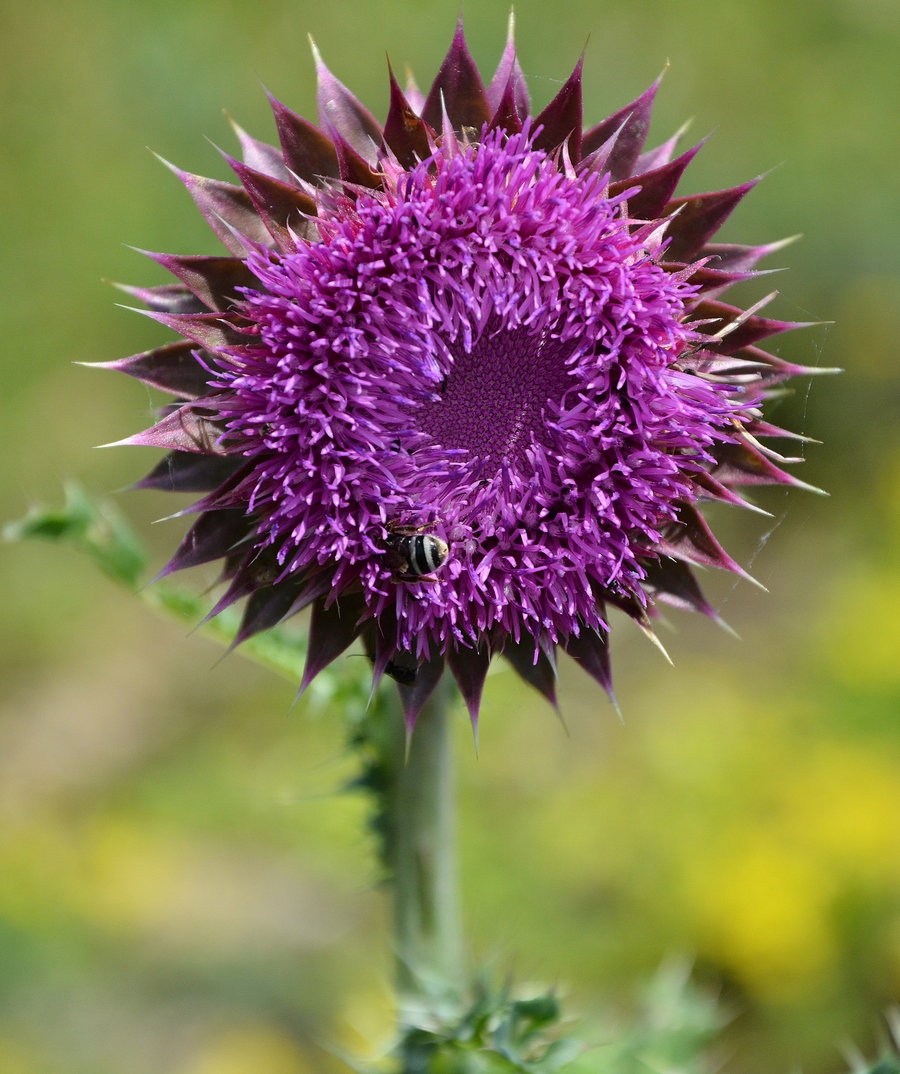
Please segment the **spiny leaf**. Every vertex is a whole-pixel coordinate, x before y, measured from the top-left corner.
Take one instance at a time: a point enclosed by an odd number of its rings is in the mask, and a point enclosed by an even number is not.
[[[147,565],[147,554],[127,524],[112,504],[95,502],[76,483],[68,483],[65,488],[65,503],[61,508],[32,507],[23,519],[9,524],[3,530],[4,539],[8,541],[39,539],[68,544],[90,555],[107,575],[132,589],[136,589]]]
[[[66,545],[91,556],[102,570],[115,581],[134,590],[140,585],[148,563],[148,553],[113,504],[96,500],[75,483],[67,483],[63,507],[33,507],[23,519],[8,524],[2,532],[6,541],[44,540]],[[241,653],[294,683],[300,681],[306,659],[306,639],[296,630],[277,627],[249,639],[242,645]],[[210,600],[164,582],[140,590],[140,597],[149,605],[166,613],[192,629],[209,612]],[[225,647],[230,645],[238,631],[241,617],[235,609],[230,609],[200,628],[201,635]],[[368,674],[360,661],[359,691],[364,707],[368,689]],[[321,691],[338,688],[329,681],[327,672]]]

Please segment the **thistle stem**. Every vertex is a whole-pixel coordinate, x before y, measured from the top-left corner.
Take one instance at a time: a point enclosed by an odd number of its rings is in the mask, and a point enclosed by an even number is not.
[[[419,717],[407,751],[402,718],[392,738],[393,761],[387,804],[388,835],[387,854],[393,880],[393,918],[397,965],[397,981],[401,1020],[410,1015],[414,1024],[416,1010],[428,1009],[459,996],[462,961],[462,944],[457,879],[455,785],[449,709],[450,687],[446,679],[440,683]]]

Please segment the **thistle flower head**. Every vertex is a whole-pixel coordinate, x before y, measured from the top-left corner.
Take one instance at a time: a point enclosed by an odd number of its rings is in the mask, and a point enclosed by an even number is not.
[[[676,138],[643,153],[656,86],[596,127],[582,131],[581,63],[548,107],[534,118],[511,38],[487,90],[467,50],[461,27],[427,97],[391,78],[391,104],[383,127],[318,58],[320,125],[315,126],[272,99],[281,147],[265,145],[238,129],[244,160],[230,159],[239,187],[177,171],[230,257],[151,255],[175,275],[177,284],[131,291],[184,339],[109,365],[177,396],[154,427],[125,441],[170,451],[139,487],[201,493],[195,522],[165,573],[223,558],[226,590],[213,612],[247,598],[238,642],[313,605],[305,685],[362,634],[378,677],[395,677],[411,724],[448,663],[475,719],[491,655],[502,652],[524,678],[554,702],[555,652],[561,646],[611,693],[606,608],[619,606],[650,634],[657,601],[715,616],[691,573],[691,564],[744,572],[720,547],[697,508],[706,499],[746,505],[736,486],[800,483],[777,466],[758,438],[789,435],[761,420],[760,404],[774,384],[803,371],[757,348],[758,341],[794,326],[722,303],[720,294],[778,246],[714,245],[712,236],[753,184],[677,199],[676,186],[699,146],[675,158]]]

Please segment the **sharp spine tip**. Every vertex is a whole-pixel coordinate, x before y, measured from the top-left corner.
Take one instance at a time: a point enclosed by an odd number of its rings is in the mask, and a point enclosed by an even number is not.
[[[713,622],[721,629],[740,642],[742,639],[738,632],[727,623],[722,617],[716,614],[711,617]]]
[[[767,244],[767,255],[776,252],[786,247],[803,238],[803,233],[796,234],[774,242]]]
[[[813,493],[823,497],[830,497],[830,493],[827,491],[797,479],[793,479],[792,486],[801,490]]]
[[[674,667],[674,663],[667,651],[651,627],[638,624],[645,635],[651,642],[658,649],[669,664]]]
[[[173,173],[180,178],[185,174],[182,169],[172,163],[155,151],[147,147],[150,152]]]
[[[223,109],[223,114],[235,133],[240,137],[241,134],[247,135],[247,133],[230,114],[227,109]]]
[[[749,582],[763,592],[768,594],[770,592],[767,587],[752,575],[745,571],[742,571],[738,576]]]
[[[314,61],[317,68],[324,66],[324,63],[321,55],[311,33],[308,33],[307,35]]]
[[[157,319],[154,314],[158,311],[136,307],[132,307],[123,303],[113,303],[117,308],[121,308],[125,310],[143,315],[148,316],[152,319]]]

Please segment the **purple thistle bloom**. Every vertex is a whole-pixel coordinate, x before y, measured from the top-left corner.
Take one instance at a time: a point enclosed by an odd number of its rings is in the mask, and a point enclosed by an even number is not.
[[[657,84],[608,120],[582,133],[581,64],[548,107],[534,119],[511,39],[487,91],[469,54],[460,27],[428,97],[391,79],[391,107],[383,128],[318,58],[320,129],[272,99],[281,147],[266,146],[238,130],[244,161],[230,160],[241,187],[176,171],[232,257],[154,256],[180,283],[131,291],[184,340],[108,365],[178,396],[155,427],[124,442],[166,448],[171,452],[138,487],[206,493],[193,509],[199,516],[164,573],[223,558],[227,589],[212,614],[247,597],[237,643],[313,605],[304,686],[362,634],[378,679],[386,672],[397,680],[410,727],[448,664],[475,720],[491,655],[502,652],[522,676],[555,704],[555,652],[560,645],[612,695],[606,606],[623,609],[649,634],[657,601],[717,617],[691,574],[691,563],[745,573],[720,547],[696,506],[711,499],[746,506],[735,486],[801,483],[776,466],[758,438],[791,435],[762,421],[760,406],[771,386],[808,369],[787,364],[754,345],[793,326],[724,304],[718,296],[781,244],[747,247],[709,242],[753,182],[725,191],[675,199],[677,183],[699,146],[672,160],[677,139],[642,153]]]

